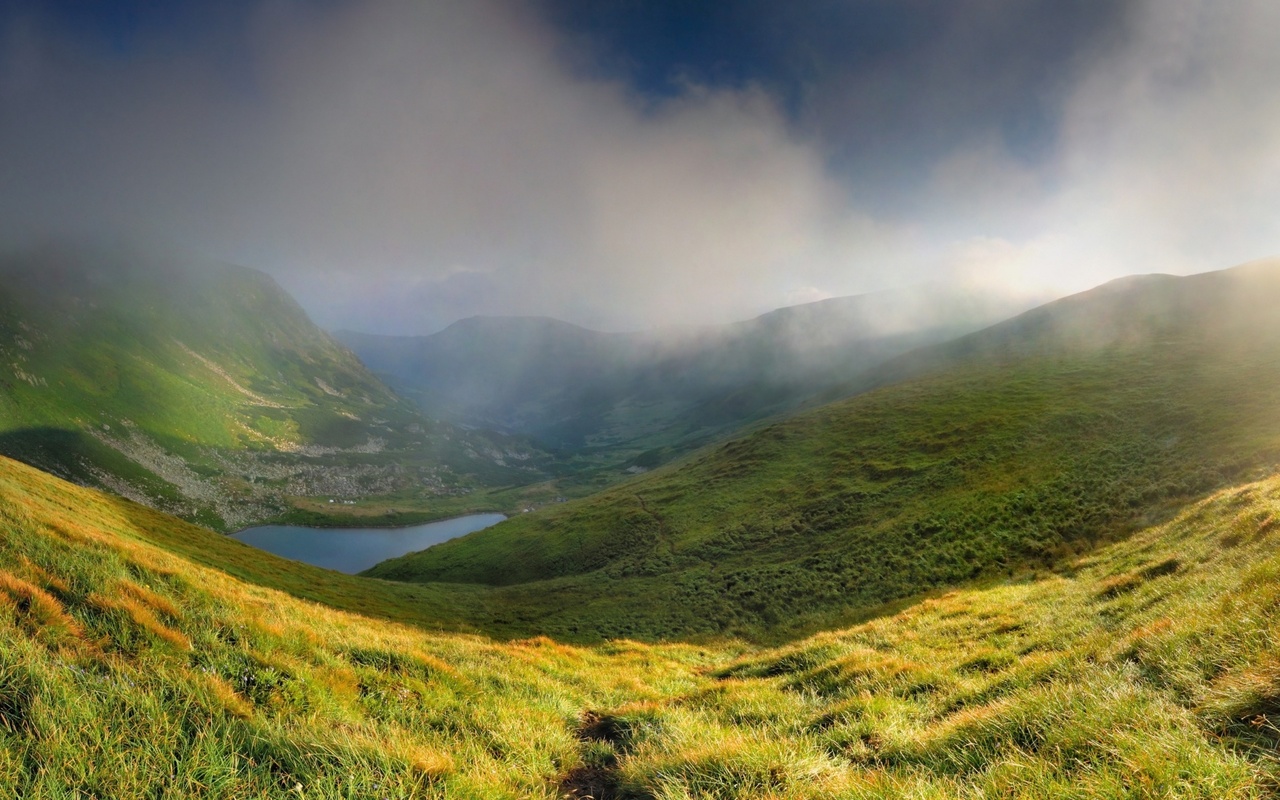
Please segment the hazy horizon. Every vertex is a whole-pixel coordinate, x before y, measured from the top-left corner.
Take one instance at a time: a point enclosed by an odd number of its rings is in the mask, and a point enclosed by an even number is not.
[[[799,3],[782,10],[754,0],[708,5],[547,0],[441,3],[263,0],[163,4],[13,0],[0,6],[0,194],[0,248],[99,238],[151,242],[265,270],[282,283],[324,328],[424,335],[474,315],[548,316],[597,330],[639,330],[746,320],[775,308],[935,281],[1016,296],[1070,293],[1132,273],[1188,273],[1223,268],[1280,253],[1274,224],[1280,204],[1280,10],[1261,0],[1221,5],[1204,0],[887,2]]]

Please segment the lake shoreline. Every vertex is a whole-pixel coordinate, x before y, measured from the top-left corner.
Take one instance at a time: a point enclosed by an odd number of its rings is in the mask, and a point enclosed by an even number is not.
[[[244,544],[275,555],[351,575],[358,574],[384,561],[429,548],[438,544],[494,526],[510,517],[500,512],[489,512],[453,516],[449,518],[397,527],[319,527],[273,524],[254,526],[228,536]]]
[[[306,525],[287,522],[271,521],[261,522],[246,526],[237,530],[221,533],[225,536],[232,537],[253,529],[271,526],[297,528],[321,531],[336,530],[368,530],[387,531],[402,530],[440,522],[445,522],[466,517],[491,514],[502,514],[507,520],[513,516],[501,510],[474,510],[442,517],[431,517],[402,524],[390,525],[366,524],[368,525],[340,524],[327,525],[311,524]]]

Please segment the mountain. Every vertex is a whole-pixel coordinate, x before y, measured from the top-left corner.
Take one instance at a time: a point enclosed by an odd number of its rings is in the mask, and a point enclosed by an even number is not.
[[[552,448],[612,465],[646,469],[749,423],[796,407],[815,393],[921,344],[939,342],[1006,317],[1025,307],[1011,301],[937,287],[833,299],[780,309],[745,322],[716,327],[630,334],[596,332],[548,318],[469,318],[429,337],[394,337],[345,332],[336,333],[374,371],[431,416],[531,436]]]
[[[1137,347],[1246,347],[1251,341],[1269,342],[1280,323],[1269,304],[1280,289],[1280,260],[1267,259],[1225,270],[1184,277],[1159,274],[1130,276],[1113,281],[1090,291],[1043,305],[1006,322],[888,362],[859,376],[859,385],[884,384],[966,361],[1054,358],[1066,353],[1091,352]]]
[[[368,575],[417,582],[444,581],[502,586],[526,600],[523,613],[549,632],[564,636],[778,635],[821,627],[918,592],[1035,566],[1052,566],[1149,523],[1189,500],[1280,463],[1280,417],[1273,408],[1280,384],[1280,265],[1258,265],[1185,278],[1153,276],[1121,281],[1047,305],[951,343],[915,351],[876,369],[880,388],[772,423],[660,470],[586,498],[507,521],[493,528],[375,566]]]
[[[202,263],[139,250],[67,249],[4,257],[0,268],[0,451],[64,477],[103,488],[223,530],[266,519],[326,514],[335,500],[384,516],[389,505],[414,507],[432,499],[452,503],[479,486],[537,480],[546,457],[523,441],[431,423],[374,377],[348,350],[312,324],[300,307],[265,274],[241,267]]]
[[[451,631],[460,616],[518,617],[520,611],[480,587],[400,585],[341,575],[280,559],[163,514],[0,458],[0,797],[64,797],[70,789],[95,797],[586,797],[844,798],[885,797],[1268,797],[1279,779],[1280,695],[1274,636],[1280,625],[1280,558],[1276,549],[1280,480],[1274,477],[1214,494],[1133,537],[1063,564],[1060,574],[1025,575],[918,599],[876,619],[765,648],[732,641],[646,644],[624,639],[577,647],[542,637],[502,640]]]
[[[598,495],[532,514],[423,554],[440,577],[494,576],[490,583],[404,583],[338,574],[273,556],[161,512],[0,456],[0,796],[193,797],[644,797],[789,798],[1085,796],[1269,797],[1280,780],[1280,672],[1273,646],[1280,623],[1280,414],[1280,323],[1269,311],[1280,293],[1280,271],[1258,267],[1189,278],[1144,277],[1054,303],[959,342],[911,353],[884,367],[881,388],[767,426]],[[7,351],[31,388],[55,388],[115,362],[119,386],[135,386],[134,362],[152,360],[147,376],[197,383],[167,396],[225,403],[213,384],[200,383],[155,341],[141,348],[123,310],[157,284],[112,278],[131,300],[69,302],[114,361],[22,304],[5,312],[29,346]],[[304,391],[286,363],[264,384],[233,371],[258,337],[228,352],[190,335],[182,343],[262,399]],[[230,270],[231,279],[206,272],[163,282],[180,302],[179,281],[196,280],[211,299],[244,281],[274,295],[260,275]],[[50,393],[44,413],[94,408],[84,388]],[[221,419],[190,400],[191,439],[209,438]],[[384,396],[356,370],[342,388],[368,407]],[[136,428],[161,432],[165,417],[134,399]],[[292,361],[313,378],[322,351]],[[314,407],[330,411],[340,399],[321,389]],[[43,351],[44,337],[81,348]],[[104,409],[125,400],[102,390]]]
[[[335,336],[353,350],[369,368],[392,383],[404,396],[413,398],[426,413],[468,424],[542,436],[563,445],[553,432],[573,424],[574,417],[604,414],[611,394],[628,385],[645,353],[645,343],[638,336],[595,332],[553,319],[536,317],[474,317],[460,321],[431,337],[394,337],[340,331]]]

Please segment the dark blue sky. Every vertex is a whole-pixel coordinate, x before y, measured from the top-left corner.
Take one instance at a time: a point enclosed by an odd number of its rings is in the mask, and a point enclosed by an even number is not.
[[[691,83],[720,87],[763,86],[778,98],[798,128],[821,141],[834,167],[853,179],[872,184],[879,191],[909,192],[935,158],[967,139],[995,130],[1012,153],[1034,163],[1050,155],[1055,142],[1058,105],[1075,72],[1122,37],[1130,3],[1125,0],[947,0],[799,0],[783,3],[766,0],[647,2],[640,0],[543,0],[544,14],[577,40],[579,68],[624,80],[642,97],[661,99],[679,95]]]
[[[211,40],[226,42],[226,34],[233,31],[257,3],[251,0],[123,0],[4,0],[0,5],[12,15],[37,15],[53,23],[85,47],[121,58],[134,57],[147,48],[158,46],[177,49],[199,46]]]

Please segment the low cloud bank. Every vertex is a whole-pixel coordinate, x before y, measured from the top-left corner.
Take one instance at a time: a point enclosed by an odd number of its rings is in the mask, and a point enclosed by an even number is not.
[[[153,240],[269,270],[325,325],[380,332],[425,333],[472,314],[544,314],[597,328],[618,330],[743,318],[782,305],[927,281],[947,281],[1017,293],[1075,290],[1127,272],[1208,270],[1279,251],[1275,223],[1280,209],[1280,8],[1263,1],[1223,5],[1200,0],[1139,1],[1065,68],[1053,97],[1051,144],[1031,159],[992,126],[968,125],[961,140],[930,152],[928,163],[881,164],[878,173],[912,175],[914,202],[881,200],[834,156],[856,127],[876,125],[839,97],[845,74],[816,75],[811,105],[792,112],[766,86],[688,87],[676,97],[655,100],[578,68],[572,42],[525,4],[348,2],[319,5],[265,1],[240,7],[209,34],[178,41],[171,32],[144,34],[125,52],[106,51],[68,33],[37,6],[0,16],[0,183],[0,241],[10,246],[65,237],[111,236]],[[938,60],[977,34],[959,27],[936,42]],[[894,81],[858,74],[855,98],[868,80]]]

